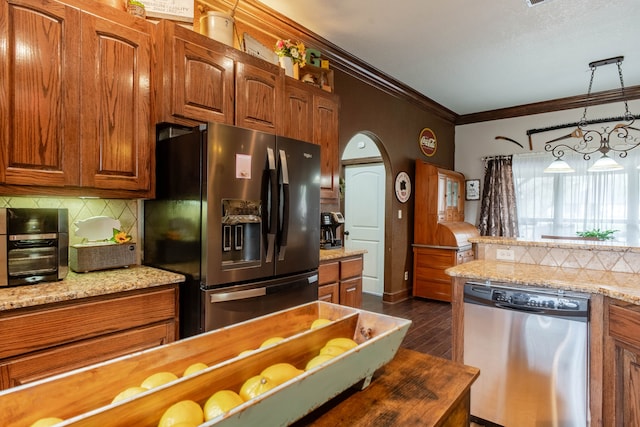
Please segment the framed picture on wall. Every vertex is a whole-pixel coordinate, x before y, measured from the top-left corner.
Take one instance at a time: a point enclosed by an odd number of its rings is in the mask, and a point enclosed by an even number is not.
[[[470,201],[480,200],[480,180],[478,179],[465,180],[465,200]]]

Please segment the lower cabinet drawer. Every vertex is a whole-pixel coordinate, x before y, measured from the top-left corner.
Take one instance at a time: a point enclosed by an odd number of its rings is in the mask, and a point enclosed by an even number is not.
[[[115,332],[176,318],[177,287],[152,291],[138,292],[118,297],[97,299],[35,310],[0,318],[0,355],[0,359],[18,355]]]
[[[110,359],[119,356],[155,347],[175,340],[175,325],[173,321],[160,324],[112,334],[107,336],[91,339],[30,354],[26,356],[9,359],[0,364],[0,388],[5,389],[41,379],[46,377]]]
[[[343,260],[340,264],[340,278],[341,280],[362,275],[363,269],[363,257],[358,257],[358,258]]]

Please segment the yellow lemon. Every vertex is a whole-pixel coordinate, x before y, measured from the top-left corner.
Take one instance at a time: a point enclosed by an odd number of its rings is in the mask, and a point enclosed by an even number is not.
[[[237,356],[241,357],[245,356],[254,352],[256,350],[251,349],[249,350],[245,350],[238,354],[240,355]]]
[[[33,423],[30,427],[49,427],[59,423],[63,421],[64,420],[59,418],[53,417],[48,417],[46,418],[42,418]]]
[[[327,355],[336,356],[341,354],[348,350],[343,347],[341,347],[333,345],[326,345],[320,350],[319,354],[322,355]]]
[[[285,338],[279,337],[271,337],[264,341],[260,346],[260,348],[262,348],[273,345],[283,340]]]
[[[276,386],[275,383],[268,378],[261,375],[257,375],[252,377],[245,381],[240,390],[239,395],[246,401],[251,399],[270,390]]]
[[[156,387],[178,379],[176,375],[170,372],[160,372],[153,374],[146,378],[140,385],[142,388],[149,389]]]
[[[147,389],[142,387],[134,386],[136,387],[130,387],[121,392],[117,395],[114,398],[111,403],[115,403],[140,393],[147,391]]]
[[[319,318],[319,319],[314,320],[311,325],[310,329],[314,329],[325,325],[331,323],[331,320],[323,318]]]
[[[281,384],[291,379],[304,372],[304,371],[297,368],[291,364],[287,363],[278,363],[265,368],[261,373],[261,375],[270,379],[276,386]]]
[[[336,346],[344,348],[345,350],[349,350],[358,346],[358,343],[353,340],[349,338],[344,338],[340,337],[338,338],[330,339],[326,344],[326,346]]]
[[[305,368],[306,371],[313,369],[319,365],[331,359],[336,356],[325,354],[324,355],[320,355],[316,356],[310,360],[307,364]]]
[[[217,416],[227,412],[233,408],[245,402],[237,393],[231,390],[220,390],[212,395],[206,402],[204,406],[204,415],[205,421],[209,421]]]
[[[207,366],[206,364],[201,362],[197,362],[197,363],[192,364],[186,368],[183,374],[183,377],[186,376],[190,375],[194,373],[205,369],[208,368],[208,364]]]
[[[189,425],[197,426],[204,422],[204,416],[202,408],[195,402],[191,400],[183,400],[171,405],[163,414],[158,424],[158,427],[169,427],[176,426],[182,423]]]

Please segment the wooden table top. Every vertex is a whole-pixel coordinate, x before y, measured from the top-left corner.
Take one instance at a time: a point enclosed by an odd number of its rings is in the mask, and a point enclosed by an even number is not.
[[[295,423],[295,427],[306,426],[409,426],[413,425],[428,426],[459,425],[449,419],[456,416],[455,408],[468,399],[471,385],[479,375],[479,369],[411,350],[400,348],[394,359],[375,373],[370,385],[365,389],[360,391],[353,387],[345,391]]]

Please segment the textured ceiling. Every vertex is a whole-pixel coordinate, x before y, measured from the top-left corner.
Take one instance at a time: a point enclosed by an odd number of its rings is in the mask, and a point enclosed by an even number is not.
[[[625,86],[640,85],[640,0],[549,0],[530,8],[525,0],[488,0],[480,1],[458,0],[403,0],[392,2],[380,0],[260,0],[264,4],[279,12],[362,60],[458,114],[468,114],[583,94],[587,92],[590,74],[589,62],[622,55],[625,59],[622,64]],[[616,65],[607,65],[597,69],[592,92],[620,88]]]

